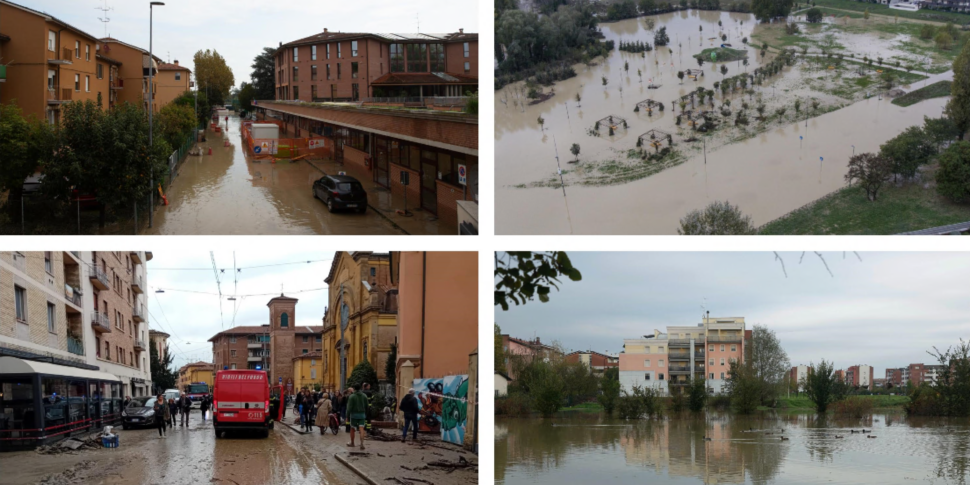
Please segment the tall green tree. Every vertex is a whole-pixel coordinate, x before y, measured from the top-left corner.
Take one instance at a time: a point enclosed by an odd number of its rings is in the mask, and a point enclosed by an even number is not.
[[[959,139],[963,139],[970,127],[970,42],[966,42],[957,58],[953,61],[953,81],[951,85],[951,97],[947,104],[945,112],[948,118],[952,120],[959,130]]]
[[[160,136],[173,148],[180,146],[186,141],[186,137],[191,135],[197,124],[195,112],[193,107],[169,103],[160,109],[158,115],[158,125],[161,131],[154,136]]]
[[[940,164],[936,174],[937,189],[938,193],[953,201],[963,203],[970,202],[970,141],[960,141],[948,147],[938,158]]]
[[[252,84],[244,82],[238,92],[238,98],[242,109],[248,111],[253,109],[252,100],[257,99],[256,94],[256,90]]]
[[[276,49],[271,47],[265,47],[261,53],[254,58],[254,62],[251,66],[253,70],[250,77],[252,86],[254,89],[254,99],[259,100],[271,100],[275,99],[275,60]]]
[[[197,51],[194,56],[195,74],[199,90],[206,93],[209,101],[215,105],[224,105],[231,88],[236,84],[233,73],[222,56],[215,50],[206,49]]]
[[[498,372],[507,373],[507,364],[505,352],[502,340],[502,335],[500,326],[498,324],[494,324],[494,370]]]
[[[197,122],[199,127],[207,126],[211,117],[211,106],[204,91],[186,91],[171,103],[192,108],[196,114]]]
[[[688,389],[688,408],[693,412],[699,412],[703,410],[708,396],[706,382],[703,378],[695,378],[690,381]]]
[[[956,417],[970,417],[970,343],[961,339],[960,344],[942,351],[934,347],[934,352],[927,352],[939,361],[940,369],[937,378],[931,385],[939,397],[941,415]]]
[[[730,397],[732,409],[739,414],[750,414],[756,411],[762,397],[762,388],[750,359],[743,362],[735,360],[730,363],[729,374],[725,384],[727,393]]]
[[[800,384],[809,400],[813,402],[818,413],[825,413],[829,405],[845,398],[848,392],[848,385],[836,376],[834,370],[834,364],[823,359],[818,366],[810,364],[810,371]]]
[[[911,126],[902,133],[891,139],[880,147],[880,155],[891,163],[894,176],[901,176],[907,179],[914,177],[920,166],[929,163],[931,158],[936,154],[935,146],[920,126]]]
[[[52,131],[45,121],[24,117],[20,108],[13,102],[7,105],[0,104],[0,193],[7,191],[9,200],[19,200],[22,196],[22,191],[24,180],[38,170],[42,156],[52,150]]]
[[[752,336],[745,349],[747,354],[745,358],[750,363],[753,370],[753,375],[760,388],[760,399],[762,405],[773,406],[778,396],[784,389],[783,379],[791,367],[789,359],[774,331],[763,325],[755,325],[752,330]]]
[[[618,368],[609,368],[604,371],[603,377],[600,382],[600,393],[597,398],[598,402],[602,405],[607,416],[612,416],[620,396],[620,385],[618,377]]]
[[[765,22],[778,17],[788,17],[793,5],[793,0],[753,0],[751,4],[751,11],[759,21]]]
[[[150,345],[150,369],[153,386],[160,391],[175,388],[177,379],[174,371],[171,367],[173,358],[167,351],[164,357],[159,356],[156,345]]]
[[[362,385],[366,383],[370,384],[373,388],[376,388],[378,384],[378,377],[375,370],[365,356],[364,360],[357,364],[347,379],[347,387],[354,387],[360,390]]]
[[[396,389],[397,352],[397,347],[396,343],[392,343],[385,364],[385,379],[392,389]]]
[[[541,302],[548,302],[551,288],[558,288],[559,278],[564,276],[573,281],[580,281],[582,277],[580,271],[573,266],[567,254],[561,251],[550,252],[495,252],[495,286],[494,297],[496,306],[501,306],[503,310],[508,310],[510,301],[517,305],[521,305],[537,296]]]

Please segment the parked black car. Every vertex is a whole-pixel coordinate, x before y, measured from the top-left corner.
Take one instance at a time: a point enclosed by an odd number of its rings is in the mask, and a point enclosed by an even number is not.
[[[313,196],[326,203],[330,212],[340,209],[348,209],[363,213],[367,211],[367,194],[359,181],[353,177],[345,175],[325,175],[313,183]]]
[[[126,430],[135,427],[139,427],[152,426],[155,422],[153,406],[158,397],[147,396],[143,397],[133,397],[130,403],[122,412],[122,427]]]

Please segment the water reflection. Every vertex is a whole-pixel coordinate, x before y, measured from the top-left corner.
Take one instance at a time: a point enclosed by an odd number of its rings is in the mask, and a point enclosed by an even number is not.
[[[864,419],[846,419],[810,414],[764,414],[748,417],[711,413],[704,417],[683,417],[653,421],[628,422],[587,414],[553,419],[495,419],[496,483],[527,483],[552,484],[634,480],[650,483],[760,484],[775,483],[898,483],[904,480],[966,484],[970,476],[970,420],[948,420],[933,418],[909,419],[902,415],[878,415]],[[865,428],[869,433],[850,433]]]

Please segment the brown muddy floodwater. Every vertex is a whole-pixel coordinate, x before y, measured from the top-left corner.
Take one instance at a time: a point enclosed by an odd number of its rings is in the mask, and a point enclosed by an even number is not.
[[[339,212],[330,214],[322,202],[312,197],[311,184],[322,176],[321,172],[306,162],[272,164],[267,161],[254,161],[250,155],[245,153],[240,131],[240,117],[230,116],[227,130],[220,133],[207,129],[207,142],[202,144],[204,156],[189,156],[179,168],[177,177],[166,193],[170,205],[159,207],[155,214],[153,229],[143,225],[141,234],[188,235],[336,234],[402,234],[370,208],[365,214]],[[229,147],[224,146],[225,139],[231,143]],[[212,156],[207,154],[211,146]]]
[[[880,414],[864,419],[839,419],[808,414],[767,414],[751,417],[709,413],[706,418],[681,417],[657,421],[625,421],[603,418],[598,415],[549,419],[495,419],[495,483],[505,485],[535,484],[540,485],[626,483],[671,484],[889,484],[914,483],[937,484],[966,484],[970,477],[970,420],[919,419]],[[875,438],[849,433],[864,427]],[[788,440],[782,441],[777,434],[781,428]]]
[[[791,118],[793,98],[801,98],[803,119],[810,98],[820,99],[823,107],[846,107],[808,119],[782,121],[757,134],[737,141],[717,131],[707,139],[706,162],[702,142],[685,143],[673,123],[680,108],[672,109],[675,100],[700,86],[713,90],[713,82],[721,80],[720,64],[705,63],[699,80],[677,80],[677,70],[699,68],[692,55],[722,42],[709,39],[724,33],[734,48],[743,47],[739,39],[750,36],[756,22],[751,14],[689,10],[650,17],[658,28],[666,25],[673,54],[663,47],[641,55],[615,50],[595,67],[575,66],[578,76],[555,84],[552,99],[532,106],[516,106],[514,87],[496,91],[495,141],[496,145],[496,233],[507,234],[676,234],[679,220],[690,211],[721,199],[736,205],[759,226],[843,187],[848,158],[855,152],[877,151],[880,145],[913,124],[921,124],[924,115],[938,117],[948,98],[937,98],[903,108],[874,97],[858,101],[812,90],[802,80],[831,74],[809,72],[806,64],[798,64],[754,88],[755,101],[743,96],[753,107],[762,95],[770,113],[778,106],[787,105]],[[683,151],[685,162],[644,178],[625,180],[603,186],[577,184],[569,148],[574,143],[581,145],[580,161],[619,159],[636,145],[637,138],[651,128],[674,134],[674,148]],[[607,39],[655,43],[642,18],[601,25]],[[588,135],[596,121],[610,115],[625,117],[630,128],[618,128],[614,137]],[[729,77],[758,67],[763,60],[750,48],[747,68],[736,62],[726,62]],[[667,110],[650,115],[632,112],[637,103],[648,98],[665,103]],[[566,198],[558,183],[547,183],[557,178],[557,150],[562,169],[567,172]],[[742,96],[728,93],[734,110],[741,104]],[[718,92],[714,104],[720,107],[724,97]],[[660,84],[660,89],[647,89],[649,83]],[[536,120],[541,116],[544,120],[544,130]],[[644,72],[642,84],[636,70]]]

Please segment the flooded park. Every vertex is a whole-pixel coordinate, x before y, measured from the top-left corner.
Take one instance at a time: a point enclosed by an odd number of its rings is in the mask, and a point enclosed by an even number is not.
[[[324,203],[314,198],[311,191],[312,183],[323,175],[322,168],[334,173],[340,169],[324,161],[271,163],[267,160],[254,160],[241,138],[239,116],[230,116],[227,128],[219,132],[206,129],[207,141],[196,145],[202,148],[202,156],[190,156],[179,166],[177,175],[166,193],[169,205],[158,207],[151,229],[143,222],[141,233],[153,235],[190,234],[197,235],[322,234],[404,234],[372,209],[363,214],[339,212],[330,213]],[[370,197],[378,200],[381,194],[371,193]]]
[[[927,117],[939,117],[948,98],[934,98],[905,107],[892,104],[884,84],[890,77],[894,88],[905,92],[939,80],[952,79],[948,56],[928,51],[912,33],[919,29],[915,20],[886,25],[853,17],[827,18],[820,24],[799,22],[804,35],[785,35],[784,25],[760,24],[748,13],[690,10],[599,24],[606,41],[653,44],[658,29],[666,28],[669,44],[643,52],[614,49],[605,57],[572,66],[578,75],[545,87],[534,101],[528,99],[524,82],[510,84],[495,92],[496,200],[496,232],[500,234],[675,234],[681,217],[714,201],[729,201],[760,226],[844,187],[848,160],[853,154],[878,151],[880,145]],[[773,47],[762,51],[763,41]]]
[[[711,413],[704,417],[683,417],[646,421],[627,421],[604,418],[597,414],[574,413],[551,419],[514,419],[497,417],[495,427],[495,482],[500,485],[621,482],[627,481],[670,484],[818,484],[897,483],[966,484],[970,478],[970,419],[908,418],[903,414],[874,414],[861,420],[801,413],[767,413],[751,416]]]

